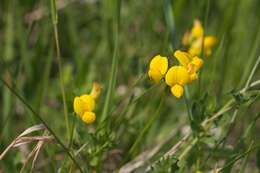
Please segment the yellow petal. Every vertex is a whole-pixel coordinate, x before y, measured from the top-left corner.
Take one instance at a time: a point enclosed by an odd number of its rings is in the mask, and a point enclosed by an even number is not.
[[[171,88],[171,92],[175,97],[180,98],[183,94],[184,90],[182,86],[177,84],[172,87]]]
[[[82,102],[80,98],[79,97],[75,97],[74,100],[73,104],[74,110],[75,113],[81,117],[83,115],[84,111]]]
[[[199,70],[202,66],[204,62],[203,61],[202,59],[196,56],[192,58],[191,64],[192,64],[196,67],[195,72]]]
[[[182,44],[185,46],[189,45],[190,37],[190,32],[188,31],[186,32],[185,32],[182,38]]]
[[[212,36],[206,36],[204,39],[204,49],[210,49],[215,45],[217,41],[216,37]]]
[[[82,117],[82,119],[85,123],[89,124],[93,123],[96,119],[96,116],[94,112],[85,112]]]
[[[178,76],[178,82],[177,83],[181,85],[184,85],[188,83],[189,81],[189,74],[186,68],[185,68],[181,66],[180,66],[177,74]]]
[[[166,84],[170,86],[172,86],[176,84],[183,85],[189,82],[190,79],[189,74],[186,68],[182,66],[174,66],[170,68],[165,77]]]
[[[99,83],[95,82],[94,81],[90,95],[91,96],[95,99],[97,99],[99,96],[101,92],[101,87]]]
[[[156,56],[151,60],[150,65],[150,69],[154,69],[159,71],[162,75],[165,75],[166,71],[167,73],[168,67],[168,61],[167,57],[163,57],[159,55]]]
[[[203,36],[204,30],[202,26],[200,21],[199,20],[195,20],[194,23],[191,33],[192,35],[192,37],[197,38],[199,38]]]
[[[190,82],[191,82],[198,79],[198,77],[197,73],[194,73],[190,75]]]
[[[148,72],[148,77],[149,75],[150,79],[157,83],[163,78],[163,76],[160,72],[159,70],[155,69],[150,69]]]
[[[81,97],[80,95],[81,102],[82,100],[82,105],[84,112],[89,111],[93,111],[95,108],[95,101],[93,97],[89,95],[82,95]]]
[[[201,54],[202,40],[202,38],[198,38],[200,39],[195,39],[197,40],[193,41],[188,51],[188,53],[192,56],[197,56]]]
[[[158,55],[154,57],[151,61],[149,66],[148,75],[151,79],[157,83],[163,78],[168,69],[168,61],[167,57],[163,57],[159,55]]]
[[[191,46],[188,51],[190,55],[195,56],[200,55],[201,51],[201,49],[202,48],[198,47]]]
[[[187,67],[187,66],[190,62],[190,56],[187,52],[183,52],[183,51],[178,50],[174,52],[174,56],[176,57],[180,64],[186,67]]]
[[[172,86],[176,84],[177,82],[177,72],[178,66],[174,66],[170,68],[166,74],[165,79],[166,84],[170,86]]]

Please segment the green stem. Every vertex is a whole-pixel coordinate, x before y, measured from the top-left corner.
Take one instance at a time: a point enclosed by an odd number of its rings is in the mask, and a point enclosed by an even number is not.
[[[244,158],[241,165],[239,173],[244,173],[247,163],[249,155],[249,153],[247,153]],[[254,142],[252,141],[249,147],[249,151],[252,147]]]
[[[250,83],[252,79],[254,74],[255,74],[255,70],[256,71],[258,66],[260,62],[260,57],[259,55],[253,68],[254,69],[252,69],[247,81],[245,87],[245,91],[250,85]]]
[[[194,120],[193,119],[190,103],[190,96],[189,91],[187,86],[184,86],[184,96],[187,112],[189,117],[190,123]]]
[[[189,152],[192,148],[198,141],[198,138],[197,137],[193,139],[190,143],[184,150],[180,155],[178,158],[180,160],[184,159],[184,158]]]
[[[62,71],[61,59],[60,46],[59,41],[58,28],[57,23],[58,25],[58,18],[56,6],[56,0],[50,0],[51,6],[51,13],[53,26],[54,32],[55,41],[57,57],[58,66],[59,74],[59,81],[62,94],[63,105],[64,113],[65,122],[67,131],[68,139],[70,138],[70,131],[68,117],[68,113],[66,99],[64,83]]]
[[[103,122],[107,117],[111,103],[116,82],[118,65],[118,60],[119,42],[119,31],[120,13],[120,0],[116,0],[116,12],[113,19],[114,21],[114,48],[113,52],[112,65],[110,75],[110,77],[108,89],[106,95],[105,101],[101,117],[101,121],[99,122]]]

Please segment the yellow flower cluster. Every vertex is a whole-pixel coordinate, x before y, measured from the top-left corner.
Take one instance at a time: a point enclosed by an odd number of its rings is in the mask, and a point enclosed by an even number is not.
[[[192,29],[184,34],[182,41],[183,45],[187,46],[188,48],[188,52],[193,56],[200,55],[202,50],[202,45],[203,47],[204,55],[209,56],[212,54],[212,49],[216,43],[217,41],[216,37],[212,36],[205,36],[204,34],[204,30],[200,21],[199,20],[195,20]]]
[[[98,83],[94,83],[90,94],[84,94],[80,96],[76,96],[74,99],[73,108],[74,106],[74,111],[85,123],[89,124],[93,123],[96,119],[96,116],[94,112],[93,112],[95,108],[96,102],[96,100],[99,96],[101,92],[101,88],[99,84]]]
[[[183,95],[184,89],[183,90],[184,85],[188,84],[197,79],[198,77],[197,73],[203,64],[203,60],[196,56],[192,56],[192,55],[188,53],[183,51],[178,50],[174,52],[174,54],[175,58],[179,61],[179,65],[171,66],[168,71],[168,61],[167,57],[163,57],[159,55],[156,56],[151,60],[148,72],[148,76],[154,81],[157,83],[158,82],[163,78],[165,78],[165,81],[167,85],[171,87],[171,92],[175,97],[179,98]]]

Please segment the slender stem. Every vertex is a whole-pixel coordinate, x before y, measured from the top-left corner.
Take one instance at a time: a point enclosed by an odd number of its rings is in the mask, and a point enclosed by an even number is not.
[[[118,38],[116,35],[115,40],[115,46],[112,62],[112,66],[110,78],[109,83],[108,90],[107,92],[104,106],[101,118],[101,122],[105,120],[108,114],[111,101],[112,101],[112,93],[115,87],[115,83],[117,72],[117,68],[118,64],[117,60],[118,46]]]
[[[68,112],[66,100],[65,90],[63,76],[62,72],[63,72],[61,60],[60,46],[59,41],[58,28],[57,23],[58,25],[58,18],[56,6],[56,0],[50,0],[51,4],[51,13],[53,26],[54,32],[55,41],[57,58],[58,66],[59,75],[59,79],[60,87],[62,95],[63,105],[64,116],[67,132],[68,136],[68,140],[70,137],[70,131],[68,117]]]
[[[184,86],[185,93],[184,94],[185,101],[187,112],[189,117],[190,123],[191,125],[191,123],[193,120],[193,119],[190,103],[190,96],[189,91],[187,86]]]
[[[260,80],[259,80],[252,82],[250,85],[250,87],[252,87],[256,86],[260,84]]]
[[[196,138],[198,137],[194,138],[191,142],[184,150],[180,155],[178,158],[180,160],[181,160],[187,155],[194,145],[198,142],[198,138]]]
[[[106,95],[105,102],[102,113],[100,122],[103,122],[106,118],[108,114],[110,105],[113,97],[113,92],[115,87],[117,75],[118,63],[119,42],[119,31],[120,13],[120,0],[115,0],[117,9],[116,7],[117,12],[115,14],[113,19],[114,21],[114,44],[113,42],[114,46],[112,61],[112,64],[110,73],[110,77],[109,81],[108,88]]]
[[[247,81],[245,87],[245,91],[250,85],[250,83],[257,68],[260,62],[260,56],[258,56],[257,60],[253,68],[254,69],[252,69]]]
[[[202,126],[204,126],[210,123],[211,122],[212,122],[220,116],[224,114],[226,112],[232,109],[235,104],[233,103],[235,103],[234,99],[232,99],[228,101],[219,111],[209,118],[205,120],[202,122]]]
[[[240,169],[239,173],[244,173],[247,163],[249,155],[249,153],[247,153],[244,158],[240,167]],[[253,141],[250,143],[249,150],[252,148],[254,142]]]
[[[76,123],[75,118],[73,118],[71,127],[70,131],[71,129],[69,141],[69,145],[68,145],[70,149],[72,146],[74,134],[75,126]]]

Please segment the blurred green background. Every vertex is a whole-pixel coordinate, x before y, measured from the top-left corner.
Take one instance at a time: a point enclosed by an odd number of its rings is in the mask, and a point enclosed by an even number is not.
[[[141,143],[132,155],[127,156],[128,151],[151,115],[157,110],[161,97],[164,92],[163,87],[159,86],[148,90],[154,84],[147,79],[141,80],[133,89],[129,88],[141,76],[145,74],[150,60],[155,54],[161,54],[173,58],[173,50],[180,49],[184,50],[181,41],[183,34],[192,27],[194,19],[200,19],[205,27],[206,34],[214,35],[219,39],[211,57],[204,59],[205,63],[199,80],[189,86],[192,101],[197,101],[207,95],[206,107],[209,112],[214,112],[232,96],[232,92],[237,91],[243,87],[256,60],[260,53],[260,0],[156,0],[122,0],[120,11],[118,65],[115,89],[109,107],[108,119],[100,133],[96,129],[101,116],[109,81],[114,48],[115,26],[114,18],[116,11],[115,0],[57,0],[58,14],[58,28],[63,70],[62,73],[65,87],[70,123],[75,125],[76,130],[72,149],[76,150],[88,141],[92,141],[87,148],[101,151],[94,156],[86,149],[85,154],[79,159],[81,164],[96,168],[110,172],[116,168],[125,159],[130,160],[146,149],[166,138],[172,130],[176,129],[176,134],[162,149],[155,158],[160,156],[179,140],[189,126],[189,122],[184,99],[177,100],[166,89],[166,98],[158,117],[144,137]],[[62,104],[62,97],[59,82],[58,64],[55,57],[56,53],[49,1],[18,0],[0,0],[0,56],[1,62],[0,69],[1,77],[17,90],[27,101],[43,118],[66,144],[66,133]],[[1,83],[0,102],[0,152],[4,150],[10,142],[25,129],[39,122],[33,116],[15,96]],[[99,82],[103,88],[101,96],[98,101],[96,110],[97,122],[90,126],[86,125],[73,114],[72,104],[74,96],[89,92],[94,81]],[[239,107],[238,115],[232,131],[227,141],[227,146],[234,146],[239,138],[259,111],[260,102],[257,100],[252,104]],[[45,145],[35,168],[40,172],[55,172],[64,165],[63,158],[70,160],[64,156],[61,148],[53,143]],[[24,147],[11,150],[0,163],[0,172],[17,172],[21,167],[26,155],[34,145],[30,144]],[[214,161],[228,157],[224,151],[213,156],[206,164],[205,169],[214,168]],[[217,125],[221,132],[225,131],[226,126],[231,120],[232,111]],[[127,105],[128,99],[127,94],[137,96],[147,91],[135,104]],[[260,136],[256,132],[260,130],[260,125],[258,121],[250,139],[259,142]],[[201,158],[211,150],[202,144],[197,156]],[[250,171],[257,170],[255,160],[255,154],[253,154],[248,166]],[[260,75],[259,67],[252,81],[259,79]],[[195,164],[191,164],[185,170],[195,170]],[[250,142],[246,141],[241,150],[246,149]],[[218,140],[217,135],[209,139],[214,142]],[[120,151],[114,158],[111,151]]]

